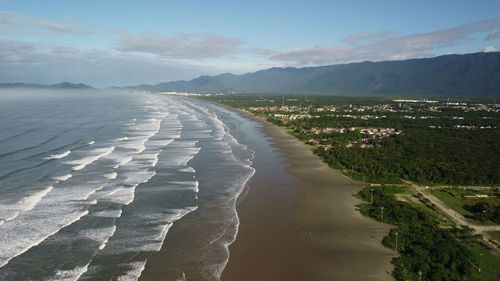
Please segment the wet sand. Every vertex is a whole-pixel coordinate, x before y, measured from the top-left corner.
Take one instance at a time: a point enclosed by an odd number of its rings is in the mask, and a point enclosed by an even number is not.
[[[257,171],[249,182],[246,196],[240,199],[238,210],[240,225],[236,241],[229,247],[230,253],[229,261],[222,275],[221,281],[260,281],[367,280],[392,280],[390,273],[392,269],[390,262],[394,252],[381,246],[381,240],[388,232],[391,226],[382,224],[361,215],[354,207],[360,202],[353,195],[359,191],[363,184],[347,177],[338,171],[330,168],[311,152],[311,146],[306,145],[286,133],[283,128],[278,127],[248,113],[239,111],[244,116],[258,122],[264,142],[243,136],[240,142],[245,143],[256,152],[253,166]]]

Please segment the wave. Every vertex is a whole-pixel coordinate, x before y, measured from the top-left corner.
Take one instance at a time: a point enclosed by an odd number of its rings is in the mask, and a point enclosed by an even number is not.
[[[167,184],[176,185],[175,189],[170,186],[169,185],[169,189],[171,188],[175,190],[191,190],[197,193],[199,192],[199,182],[197,181],[172,181]]]
[[[188,167],[180,169],[179,171],[181,172],[196,173],[196,170],[193,168],[189,166]]]
[[[38,225],[33,225],[29,228],[34,228],[38,231],[27,233],[21,230],[14,230],[13,233],[0,232],[0,245],[2,245],[2,249],[0,252],[0,268],[6,265],[11,260],[17,256],[21,255],[32,248],[40,244],[51,236],[59,232],[61,229],[74,223],[89,213],[87,210],[73,213],[74,217],[68,221],[61,223],[54,228],[56,229],[47,230],[43,231],[43,226],[49,225],[42,219],[38,221]],[[10,239],[12,235],[17,235],[15,240]],[[37,237],[32,237],[34,233]]]
[[[91,215],[97,217],[116,218],[120,217],[122,213],[122,210],[120,209],[116,209],[114,210],[108,210],[96,212],[91,213]],[[106,194],[109,195],[113,195],[110,193]]]
[[[53,188],[53,185],[48,187],[23,198],[15,204],[9,205],[0,206],[0,208],[6,210],[9,216],[0,219],[0,225],[1,225],[16,218],[23,212],[32,210]]]
[[[115,172],[111,172],[113,173],[104,174],[102,175],[106,178],[112,180],[112,179],[116,179],[117,175],[117,173]]]
[[[37,130],[39,130],[39,128],[33,128],[26,130],[22,132],[16,134],[5,138],[0,140],[0,143],[3,142],[25,135]]]
[[[65,174],[67,175],[53,177],[53,179],[58,181],[59,182],[65,181],[72,177],[72,174]]]
[[[53,186],[49,186],[43,190],[37,192],[31,195],[25,197],[18,202],[18,206],[19,205],[21,210],[26,211],[32,210],[40,200],[48,194],[53,188]]]
[[[111,226],[102,228],[96,228],[83,230],[79,232],[79,237],[95,241],[99,243],[99,250],[102,250],[106,245],[109,239],[109,238],[113,236],[116,230],[116,225]]]
[[[95,189],[93,189],[89,192],[79,199],[78,198],[74,200],[78,200],[87,201],[90,197],[90,196],[94,194],[98,191],[102,190],[104,187],[105,186],[101,186]],[[95,204],[93,199],[90,204],[92,205],[96,204],[96,202]]]
[[[63,158],[69,155],[70,155],[71,151],[72,150],[70,150],[63,152],[64,153],[50,155],[50,156],[43,158],[44,160],[59,159]]]
[[[129,156],[122,158],[117,161],[117,165],[116,165],[112,168],[117,169],[119,167],[124,165],[130,162],[133,158],[132,156]]]
[[[152,234],[146,237],[138,238],[149,242],[149,243],[143,245],[139,248],[129,248],[123,249],[124,251],[151,252],[155,252],[160,251],[165,239],[168,232],[174,223],[189,213],[194,211],[199,207],[194,206],[192,207],[188,207],[181,209],[171,210],[175,213],[171,217],[167,218],[165,222],[164,214],[157,214],[157,216],[151,214],[148,216],[144,217],[145,220],[150,221],[158,220],[159,225],[157,234]],[[133,281],[138,280],[144,270],[147,259],[140,261],[135,261],[127,264],[126,267],[130,269],[124,274],[116,277],[116,280]]]
[[[84,266],[78,266],[73,269],[67,270],[58,270],[56,271],[54,276],[49,279],[46,280],[51,281],[77,281],[88,269],[89,264],[88,264]]]
[[[137,261],[139,262],[134,262],[127,265],[127,266],[131,268],[125,275],[118,276],[116,279],[118,281],[134,281],[138,280],[141,275],[143,270],[144,270],[146,263],[146,261]]]
[[[1,154],[0,153],[0,158],[3,157],[11,155],[17,153],[26,151],[43,145],[48,143],[58,137],[58,135],[53,135],[55,136],[50,137],[43,141],[35,145],[32,145],[27,147],[12,151]]]
[[[108,155],[114,151],[115,147],[111,145],[111,147],[99,149],[94,150],[93,153],[97,153],[99,154],[95,155],[76,160],[66,162],[66,164],[74,165],[76,165],[71,168],[74,170],[80,170],[84,168],[88,165],[107,155]]]

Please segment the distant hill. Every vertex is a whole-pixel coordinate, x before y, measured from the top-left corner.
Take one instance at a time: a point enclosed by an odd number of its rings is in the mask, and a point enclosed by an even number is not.
[[[87,90],[96,89],[88,85],[84,84],[81,83],[77,84],[66,82],[61,82],[61,83],[50,85],[35,84],[19,83],[0,83],[0,89],[3,88],[19,88],[40,89],[78,89],[82,90],[89,89]]]
[[[242,75],[236,75],[228,73],[215,76],[204,76],[188,81],[177,81],[162,83],[155,85],[146,85],[134,86],[135,90],[161,91],[210,92],[243,92],[266,93],[327,93],[350,94],[405,95],[476,96],[500,96],[500,51],[489,53],[478,53],[459,55],[448,55],[431,58],[405,60],[399,61],[364,62],[317,67],[295,68],[272,68]]]

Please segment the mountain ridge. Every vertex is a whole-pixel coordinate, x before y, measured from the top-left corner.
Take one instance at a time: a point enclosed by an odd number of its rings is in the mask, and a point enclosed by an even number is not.
[[[500,52],[461,54],[446,55],[430,58],[420,58],[396,61],[387,61],[373,62],[369,61],[313,67],[304,67],[300,68],[292,67],[276,67],[238,75],[227,73],[211,76],[204,75],[188,81],[184,80],[159,83],[154,85],[143,85],[139,90],[156,91],[170,91],[208,93],[219,92],[287,93],[321,93],[375,95],[425,95],[434,96],[439,95],[452,96],[500,96]]]
[[[29,83],[24,83],[18,82],[16,83],[0,83],[0,89],[20,88],[39,89],[69,89],[88,90],[92,90],[97,88],[81,83],[59,82],[61,83],[47,85],[43,84]]]
[[[145,84],[121,87],[109,87],[108,90],[126,90],[160,92],[164,91],[204,93],[236,92],[255,93],[279,93],[366,95],[430,96],[459,96],[482,97],[500,96],[500,52],[479,53],[444,55],[431,58],[419,58],[395,61],[383,61],[375,62],[367,61],[333,65],[310,67],[274,67],[238,75],[230,73],[224,73],[212,76],[203,75],[191,80],[183,80],[164,82],[152,85]],[[77,83],[62,82],[57,84],[48,85],[21,83],[0,83],[0,88],[61,89],[73,89],[88,90],[96,88],[85,84]]]

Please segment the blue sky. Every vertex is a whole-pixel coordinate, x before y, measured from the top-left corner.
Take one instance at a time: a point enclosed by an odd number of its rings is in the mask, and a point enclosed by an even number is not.
[[[365,61],[396,60],[449,54],[500,50],[500,1],[397,0],[305,1],[193,1],[189,0],[157,1],[108,0],[104,1],[66,1],[46,0],[42,1],[0,0],[0,82],[56,83],[61,81],[82,82],[101,87],[113,85],[129,85],[189,79],[205,74],[211,75],[226,72],[243,73],[271,67],[300,67]]]

